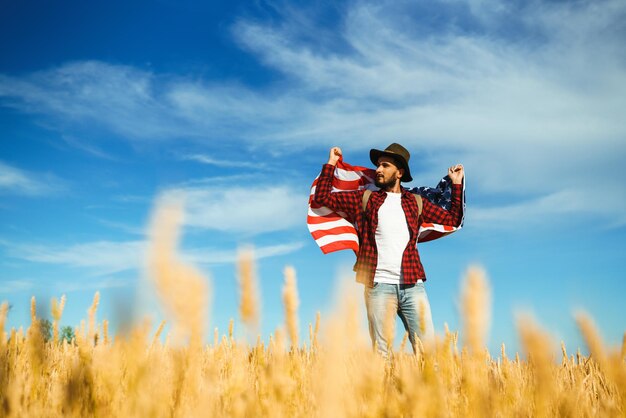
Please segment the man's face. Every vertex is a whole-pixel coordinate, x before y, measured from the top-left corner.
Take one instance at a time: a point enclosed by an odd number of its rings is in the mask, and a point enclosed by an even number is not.
[[[390,157],[386,156],[381,156],[378,160],[378,165],[376,171],[375,185],[382,189],[386,189],[391,188],[395,186],[397,181],[402,177],[404,170],[398,168],[394,159]]]

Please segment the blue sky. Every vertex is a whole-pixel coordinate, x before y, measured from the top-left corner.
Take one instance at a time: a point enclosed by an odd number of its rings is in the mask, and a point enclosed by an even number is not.
[[[213,292],[209,328],[226,329],[230,317],[237,317],[236,253],[243,244],[256,247],[262,304],[262,332],[266,336],[283,322],[281,294],[284,266],[293,264],[298,274],[302,334],[317,312],[329,313],[338,282],[351,283],[352,252],[323,255],[306,230],[306,204],[310,186],[333,145],[341,146],[349,164],[368,165],[368,149],[399,141],[411,150],[412,186],[435,185],[452,163],[464,163],[467,177],[467,227],[450,237],[420,246],[436,329],[460,327],[457,309],[461,279],[470,264],[483,265],[492,284],[493,312],[489,345],[496,353],[501,342],[518,349],[514,320],[519,312],[530,312],[558,340],[572,346],[582,345],[571,314],[582,309],[594,317],[606,341],[617,345],[626,329],[626,247],[626,189],[623,184],[623,165],[626,160],[626,50],[626,4],[622,1],[567,2],[551,1],[515,2],[484,0],[312,2],[305,6],[289,1],[201,2],[186,1],[0,2],[0,247],[0,299],[11,302],[9,326],[28,325],[28,301],[33,294],[42,303],[66,293],[68,299],[62,323],[75,326],[85,317],[95,290],[101,291],[100,318],[110,318],[115,328],[126,314],[151,315],[156,327],[162,316],[145,273],[146,232],[156,201],[163,195],[184,196],[186,215],[181,253],[207,276]]]

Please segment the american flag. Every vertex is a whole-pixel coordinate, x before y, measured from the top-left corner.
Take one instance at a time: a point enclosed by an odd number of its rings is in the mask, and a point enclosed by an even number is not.
[[[318,205],[314,200],[314,196],[318,178],[312,184],[310,194],[307,221],[309,231],[324,254],[336,251],[348,249],[358,252],[359,244],[354,222],[346,213],[334,211],[326,207]],[[341,159],[337,162],[332,182],[333,192],[339,192],[359,190],[363,189],[378,190],[374,183],[375,170],[370,168],[349,165]],[[427,199],[432,203],[449,210],[451,201],[451,179],[446,175],[435,188],[417,187],[410,189],[410,192],[418,194]],[[450,234],[462,228],[464,220],[465,208],[465,183],[463,180],[463,219],[459,227],[428,223],[424,223],[419,227],[418,242],[427,242]]]

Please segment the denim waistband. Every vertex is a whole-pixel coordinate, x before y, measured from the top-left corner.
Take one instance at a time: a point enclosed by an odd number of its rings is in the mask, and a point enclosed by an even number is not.
[[[423,283],[423,280],[419,279],[418,279],[416,283],[410,284],[393,284],[381,282],[375,282],[377,283],[390,285],[394,286],[398,286],[398,288],[402,290],[410,288],[414,286],[419,283]]]

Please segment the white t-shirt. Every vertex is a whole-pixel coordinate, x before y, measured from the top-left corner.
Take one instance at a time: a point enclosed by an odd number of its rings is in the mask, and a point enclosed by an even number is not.
[[[410,238],[408,226],[404,212],[401,203],[401,193],[395,193],[387,192],[387,197],[379,209],[378,214],[378,225],[375,233],[375,237],[378,253],[378,259],[377,266],[374,277],[374,282],[397,284],[401,283],[401,272],[402,256]]]

